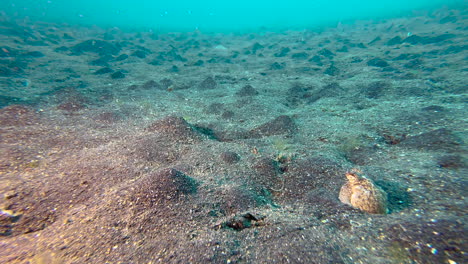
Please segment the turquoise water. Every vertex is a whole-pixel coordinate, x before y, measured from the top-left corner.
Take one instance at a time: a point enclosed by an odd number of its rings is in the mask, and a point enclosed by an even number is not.
[[[378,1],[371,0],[359,1],[305,1],[301,0],[281,1],[250,1],[246,0],[234,1],[162,1],[140,0],[129,1],[119,0],[102,0],[98,1],[82,0],[25,0],[21,1],[11,0],[3,0],[2,8],[9,14],[15,14],[21,17],[29,17],[43,21],[60,22],[108,27],[115,27],[135,29],[170,30],[178,30],[191,31],[195,30],[208,31],[222,31],[255,30],[266,27],[271,30],[294,29],[316,25],[343,22],[347,20],[362,19],[374,19],[398,16],[415,9],[424,8],[435,8],[445,5],[463,4],[464,0],[414,0],[410,1],[402,0]]]

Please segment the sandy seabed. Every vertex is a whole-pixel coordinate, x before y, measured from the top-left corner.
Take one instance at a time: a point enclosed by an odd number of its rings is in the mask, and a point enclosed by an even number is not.
[[[444,263],[453,264],[466,262],[466,192],[467,42],[467,13],[444,9],[385,21],[361,21],[330,27],[294,31],[241,34],[167,33],[140,33],[37,22],[19,22],[3,16],[0,30],[0,263]],[[369,214],[339,201],[340,188],[347,182],[345,175],[350,170],[359,171],[387,194],[387,214]]]

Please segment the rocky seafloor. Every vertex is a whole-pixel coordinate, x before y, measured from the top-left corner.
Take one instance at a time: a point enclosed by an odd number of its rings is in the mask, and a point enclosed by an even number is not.
[[[25,21],[2,16],[0,26],[0,263],[446,263],[466,263],[467,180],[466,146],[467,60],[467,11],[442,9],[381,21],[356,21],[335,26],[294,31],[233,34],[130,32],[119,30]],[[386,194],[386,213],[371,214],[340,202],[340,188],[345,185],[350,171],[359,171]]]

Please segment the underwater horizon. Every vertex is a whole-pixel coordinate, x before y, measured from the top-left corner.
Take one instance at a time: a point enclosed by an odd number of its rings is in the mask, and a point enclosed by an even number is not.
[[[468,141],[468,2],[455,0],[371,1],[207,1],[1,0],[0,5],[0,264],[160,263],[215,264],[375,264],[463,264],[468,258],[467,227]]]
[[[210,0],[194,1],[187,0],[171,1],[134,0],[136,1],[120,0],[44,0],[39,1],[31,0],[5,0],[0,6],[9,15],[19,18],[26,18],[57,23],[68,23],[78,25],[95,25],[101,27],[115,27],[134,30],[173,31],[191,31],[200,30],[206,33],[213,32],[227,33],[265,30],[279,30],[304,29],[311,27],[342,23],[355,20],[386,19],[409,14],[414,10],[422,9],[429,10],[442,7],[461,7],[467,3],[463,0],[415,0],[411,1],[397,0],[376,1],[372,0],[350,1],[342,0],[328,1],[318,0],[312,1],[302,0],[280,1],[276,0],[272,1],[263,0],[251,1],[246,0],[234,1],[214,1]]]

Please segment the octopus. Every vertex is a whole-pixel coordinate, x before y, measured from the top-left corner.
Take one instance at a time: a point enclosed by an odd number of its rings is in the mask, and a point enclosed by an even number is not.
[[[387,193],[381,188],[375,184],[372,180],[358,174],[361,173],[357,170],[353,169],[345,174],[347,179],[347,183],[342,186],[339,194],[339,198],[342,203],[347,204],[362,211],[372,214],[386,214],[388,211],[388,206]]]

